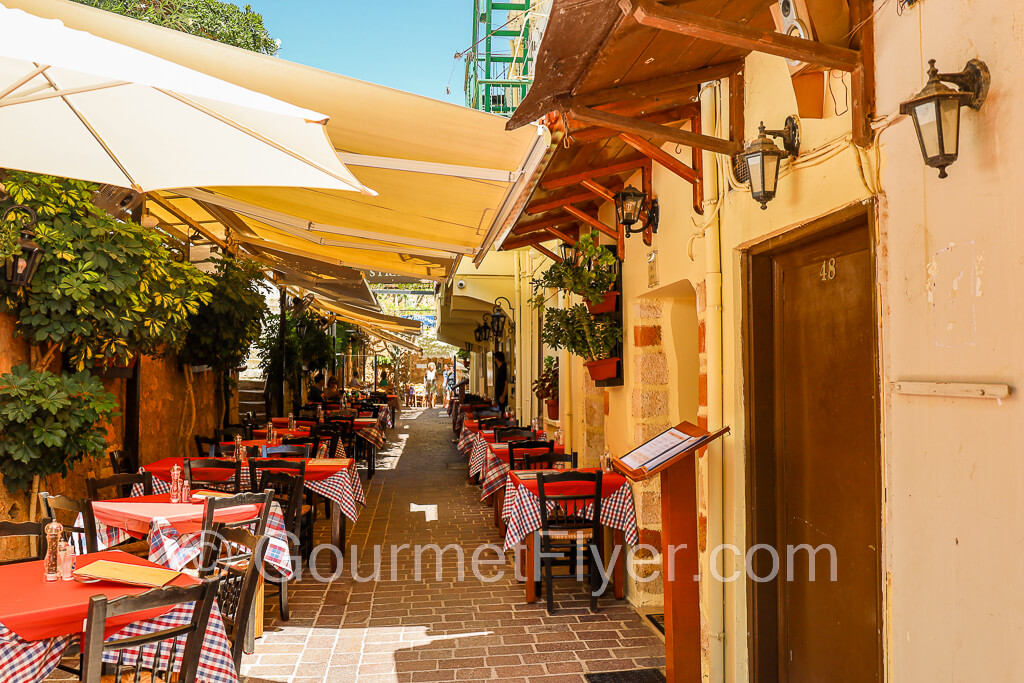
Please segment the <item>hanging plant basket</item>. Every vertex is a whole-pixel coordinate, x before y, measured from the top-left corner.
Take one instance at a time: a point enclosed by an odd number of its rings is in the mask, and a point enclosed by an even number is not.
[[[617,372],[617,365],[619,361],[619,357],[612,357],[610,358],[597,360],[584,363],[594,381],[598,381],[612,378],[616,376]]]
[[[614,290],[606,293],[601,303],[595,304],[588,301],[586,303],[588,309],[591,314],[598,314],[615,312],[619,292]]]
[[[559,418],[559,403],[558,399],[550,400],[550,399],[545,401],[546,406],[547,410],[547,417],[551,420],[557,421]]]

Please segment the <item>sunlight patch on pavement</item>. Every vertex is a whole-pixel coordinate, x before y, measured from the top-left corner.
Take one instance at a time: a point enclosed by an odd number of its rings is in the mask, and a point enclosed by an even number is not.
[[[419,512],[421,511],[425,513],[426,521],[430,522],[438,520],[437,506],[436,504],[432,505],[418,505],[410,502],[410,512]]]

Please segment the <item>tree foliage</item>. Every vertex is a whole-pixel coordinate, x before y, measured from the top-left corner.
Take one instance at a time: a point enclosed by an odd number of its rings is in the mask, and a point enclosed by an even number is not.
[[[617,279],[617,268],[618,260],[611,251],[599,244],[599,234],[596,230],[581,235],[568,260],[554,264],[532,282],[533,296],[530,300],[534,307],[540,309],[546,304],[545,288],[554,288],[578,295],[594,304],[600,304]]]
[[[17,332],[35,344],[60,347],[69,363],[78,370],[113,360],[124,363],[136,354],[160,356],[179,350],[185,341],[189,317],[210,300],[211,280],[191,265],[177,260],[160,233],[131,222],[117,221],[91,203],[95,186],[80,181],[9,171],[2,182],[6,195],[0,202],[2,210],[13,204],[24,204],[35,210],[38,216],[34,239],[45,254],[31,284],[16,291],[7,282],[0,282],[0,311],[14,314]]]
[[[269,34],[264,25],[262,16],[247,5],[240,7],[231,3],[214,0],[74,0],[79,3],[252,51],[270,55],[276,54],[280,46]]]
[[[250,348],[258,339],[268,310],[264,293],[269,290],[260,265],[250,259],[218,258],[215,262],[216,269],[212,275],[211,299],[200,307],[189,319],[189,331],[178,357],[184,362],[193,365],[208,365],[218,372],[228,372],[239,367],[247,357]]]
[[[66,475],[70,466],[87,456],[94,457],[102,456],[106,447],[104,423],[116,415],[117,399],[105,390],[97,378],[85,372],[70,375],[31,370],[25,365],[19,365],[0,377],[0,459],[0,470],[7,488],[17,491],[28,489],[34,475],[45,476],[55,473]]]

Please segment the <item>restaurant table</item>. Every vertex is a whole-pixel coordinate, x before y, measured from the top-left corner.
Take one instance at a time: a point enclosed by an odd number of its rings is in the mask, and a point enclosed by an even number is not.
[[[336,458],[327,463],[320,458],[315,465],[306,460],[304,484],[306,488],[331,501],[331,543],[343,555],[346,529],[345,517],[355,522],[358,518],[359,506],[366,506],[365,494],[353,459],[347,458]],[[175,465],[181,466],[184,460],[179,457],[169,457],[141,467],[139,472],[151,472],[154,478],[153,485],[154,492],[169,492],[170,470]],[[233,476],[233,472],[228,470],[195,468],[195,472],[207,481],[228,480]],[[243,461],[241,486],[246,491],[249,487],[248,459]],[[281,458],[295,461],[304,460],[299,458]],[[141,486],[136,485],[135,489],[141,493]],[[332,553],[332,558],[337,559],[337,555]]]
[[[493,496],[491,503],[493,505],[495,526],[503,530],[504,521],[502,516],[504,508],[505,492],[507,479],[510,469],[508,443],[497,443],[495,444],[486,444],[486,453],[485,464],[481,472],[482,488],[481,500],[485,501]],[[552,452],[557,455],[564,455],[564,445],[555,445]]]
[[[43,575],[43,561],[29,561],[0,567],[0,583],[9,589],[0,593],[0,680],[4,683],[39,683],[53,672],[67,648],[80,639],[91,596],[104,595],[109,599],[144,593],[151,588],[104,581],[93,583],[67,581],[45,582]],[[211,612],[201,651],[197,680],[202,683],[236,683],[238,678],[231,655],[231,648],[216,602]],[[109,619],[107,641],[143,635],[190,623],[194,602],[169,608],[161,608]],[[152,562],[118,551],[106,551],[77,557],[77,565],[80,569],[100,559],[144,566],[156,566]],[[174,586],[196,585],[199,581],[183,573],[168,584]],[[152,662],[156,644],[142,647],[143,662]],[[127,661],[134,663],[138,653],[137,649],[125,650]],[[104,661],[114,662],[117,652],[104,654]],[[177,654],[178,670],[183,652],[180,646]]]
[[[541,528],[539,491],[536,476],[539,470],[512,470],[507,479],[502,517],[506,523],[505,551],[514,548],[525,539],[526,543],[525,561],[527,602],[534,602],[536,598],[536,565],[535,558],[536,534]],[[634,546],[639,540],[636,516],[631,487],[625,477],[617,473],[605,472],[602,479],[601,525],[613,530],[613,545],[621,547],[623,542]],[[571,495],[593,489],[590,485],[580,482],[567,482],[544,486],[548,495]],[[613,581],[616,600],[624,597],[624,560],[621,550],[614,554]],[[596,468],[580,468],[569,471],[596,472]],[[563,473],[567,470],[543,470],[551,474]],[[601,558],[606,561],[608,554],[604,553]]]
[[[169,493],[92,502],[96,522],[98,549],[106,549],[131,538],[146,538],[150,546],[149,560],[179,572],[201,556],[201,532],[206,501],[197,500],[181,503],[171,503]],[[273,502],[269,513],[266,533],[269,538],[265,562],[275,567],[286,579],[292,576],[291,553],[280,504]],[[215,511],[214,521],[228,523],[258,516],[259,510],[257,505],[242,505]]]
[[[482,438],[475,438],[473,442],[468,466],[468,470],[470,478],[480,475],[482,479],[486,477],[488,469],[488,455],[491,449],[496,445],[499,452],[504,452],[504,462],[508,465],[507,446],[507,442],[495,444],[493,441],[488,441]],[[546,434],[543,432],[538,432],[536,436],[536,440],[546,440]],[[555,453],[564,453],[564,446],[555,446]]]

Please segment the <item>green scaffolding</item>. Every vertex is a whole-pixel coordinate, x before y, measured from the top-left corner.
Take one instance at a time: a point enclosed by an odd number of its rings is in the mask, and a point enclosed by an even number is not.
[[[497,2],[493,0],[473,0],[473,19],[472,46],[466,55],[466,68],[465,89],[467,106],[480,110],[506,116],[510,116],[529,89],[533,76],[533,58],[529,49],[533,21],[530,14],[531,7],[540,4],[535,0],[525,0],[521,2]]]

